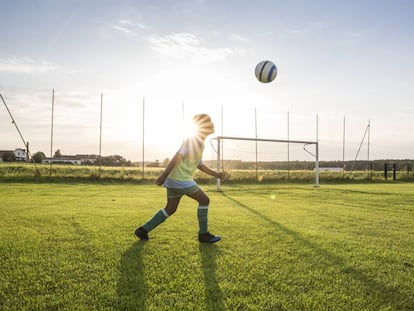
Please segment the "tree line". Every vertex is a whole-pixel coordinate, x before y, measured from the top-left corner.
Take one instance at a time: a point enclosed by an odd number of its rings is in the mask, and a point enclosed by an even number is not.
[[[403,160],[399,159],[387,159],[383,160],[364,161],[362,160],[356,161],[319,161],[319,168],[340,168],[346,171],[362,171],[366,170],[383,171],[386,163],[389,171],[390,171],[395,163],[396,170],[407,170],[412,171],[412,167],[414,160],[406,159]],[[315,161],[258,161],[257,163],[253,161],[229,160],[225,160],[220,164],[226,170],[236,169],[245,170],[251,170],[255,169],[264,170],[313,170],[315,167]],[[216,160],[205,161],[209,166],[214,167],[216,166]]]
[[[414,160],[408,159],[381,159],[383,160],[363,161],[365,160],[351,161],[319,161],[319,168],[340,168],[346,171],[362,171],[366,170],[383,171],[386,164],[389,171],[394,168],[398,171],[406,170],[411,172],[413,167]],[[238,169],[243,170],[252,170],[256,169],[263,170],[313,170],[315,167],[315,161],[261,161],[223,160],[221,165],[226,170]],[[94,161],[86,161],[81,164],[88,165],[119,166],[133,167],[142,165],[137,162],[132,162],[119,155],[110,155],[108,156],[103,156]],[[162,161],[156,160],[152,162],[146,162],[144,166],[151,167],[166,167],[169,161],[169,157]],[[44,152],[38,151],[32,155],[32,161],[36,163],[40,163],[47,158]],[[13,151],[3,153],[3,162],[13,162],[17,160]],[[58,162],[59,158],[64,158],[60,149],[59,149],[55,151],[53,158],[55,163]],[[216,160],[209,160],[204,162],[211,167],[216,167]]]

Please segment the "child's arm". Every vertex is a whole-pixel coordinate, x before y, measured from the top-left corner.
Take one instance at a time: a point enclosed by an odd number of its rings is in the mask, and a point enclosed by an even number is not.
[[[202,162],[198,165],[198,169],[205,173],[221,180],[224,180],[225,176],[225,172],[217,172],[213,170],[208,167],[203,163]]]
[[[156,179],[155,184],[159,185],[160,187],[164,183],[171,171],[182,159],[182,155],[180,153],[176,153],[172,159],[170,161],[162,174]]]

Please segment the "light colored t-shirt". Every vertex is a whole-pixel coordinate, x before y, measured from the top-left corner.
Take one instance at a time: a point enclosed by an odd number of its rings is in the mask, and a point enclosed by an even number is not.
[[[201,162],[204,148],[204,141],[200,139],[195,136],[184,141],[180,148],[177,152],[183,157],[181,161],[173,168],[165,182],[164,186],[168,188],[179,188],[177,189],[191,187],[197,184],[193,181],[193,176],[195,171]]]

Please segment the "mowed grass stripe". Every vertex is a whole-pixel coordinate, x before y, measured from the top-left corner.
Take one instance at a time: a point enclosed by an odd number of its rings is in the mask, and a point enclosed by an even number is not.
[[[389,269],[395,267],[393,273],[405,272],[403,268],[412,260],[412,221],[406,218],[402,219],[395,215],[394,220],[399,219],[401,223],[391,226],[387,218],[392,212],[393,206],[389,205],[387,213],[378,213],[359,211],[351,199],[341,203],[341,209],[337,208],[336,203],[332,209],[332,198],[327,198],[324,204],[315,205],[309,204],[305,207],[297,206],[295,202],[301,202],[297,196],[295,200],[287,200],[286,207],[291,211],[278,214],[276,218],[293,228],[297,225],[297,229],[290,229],[262,214],[260,216],[267,219],[276,226],[281,228],[290,235],[295,236],[296,240],[302,241],[304,246],[313,249],[318,252],[322,252],[324,258],[331,258],[333,262],[337,262],[351,272],[346,266],[361,262],[370,262],[375,265],[377,259],[380,264],[376,273],[381,272],[388,273]],[[266,209],[269,214],[275,214],[279,209],[275,206],[271,208],[271,204],[266,204],[267,208],[256,198],[246,196],[245,202],[250,202],[251,206],[257,206],[251,211],[255,214],[260,214],[256,211]],[[367,252],[365,258],[361,257],[348,262],[342,259],[347,257],[348,253],[354,249],[354,244],[359,247],[365,248]],[[384,279],[382,274],[374,286],[385,291],[393,292],[387,285],[381,286]],[[329,221],[320,222],[320,213],[316,210],[324,210],[323,214]],[[288,220],[292,215],[292,211],[303,216],[293,218],[298,224]],[[347,215],[348,223],[343,223],[343,219],[338,219],[338,215]],[[407,229],[411,228],[411,234],[401,230],[402,223]],[[365,274],[355,271],[355,276],[363,279]],[[389,284],[393,284],[395,275],[389,274]],[[331,252],[327,251],[331,239],[333,248]],[[249,203],[239,203],[244,207],[249,209]],[[298,213],[298,210],[305,210],[310,213]],[[337,255],[343,250],[347,251],[341,256]],[[312,241],[320,240],[320,246]],[[408,261],[401,260],[401,253],[405,253],[402,257]],[[311,239],[303,238],[309,235]],[[274,194],[269,197],[275,199]],[[308,194],[310,190],[303,191]],[[354,253],[358,254],[356,248]],[[302,236],[300,232],[305,232]],[[369,281],[374,282],[374,278]]]
[[[209,223],[211,231],[221,235],[223,240],[215,245],[200,245],[197,240],[196,203],[185,197],[178,211],[159,228],[150,233],[151,240],[145,243],[137,242],[133,234],[135,227],[150,217],[165,204],[165,190],[149,185],[113,184],[14,184],[0,183],[1,204],[0,209],[0,247],[1,265],[0,305],[3,310],[55,309],[144,310],[364,310],[409,310],[414,308],[412,295],[414,252],[413,240],[414,226],[412,221],[414,184],[400,184],[324,185],[319,189],[304,185],[223,185],[224,192],[216,192],[213,186],[204,186],[211,199]]]

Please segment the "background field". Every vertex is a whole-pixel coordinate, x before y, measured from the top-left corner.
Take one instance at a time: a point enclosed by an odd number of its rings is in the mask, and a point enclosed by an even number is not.
[[[34,183],[0,182],[0,310],[282,310],[414,310],[414,183],[380,184],[324,185],[320,188],[299,184],[225,185],[222,192],[216,192],[214,185],[203,185],[211,199],[210,230],[222,236],[222,241],[214,245],[200,245],[197,240],[196,204],[186,197],[175,215],[150,234],[151,241],[139,243],[133,234],[134,229],[164,205],[165,190],[151,185],[108,183]]]
[[[101,180],[108,181],[153,182],[165,168],[144,167],[123,167],[103,166],[99,170],[99,166],[71,165],[54,164],[52,168],[47,164],[19,163],[13,163],[5,162],[0,164],[0,181],[33,181],[42,182],[75,180],[92,181]],[[311,184],[315,182],[315,174],[312,169],[292,170],[280,169],[237,169],[225,168],[225,171],[230,174],[227,183],[247,183],[258,182],[265,183],[284,182],[282,183],[290,182],[307,183]],[[320,179],[321,183],[328,182],[361,182],[372,181],[376,182],[393,181],[393,173],[391,168],[387,174],[387,179],[384,178],[384,172],[380,170],[378,171],[361,170],[341,172],[325,171],[320,171]],[[402,169],[399,169],[394,176],[397,181],[413,181],[414,177],[413,172]],[[198,181],[206,183],[215,183],[214,179],[198,170],[195,177]],[[215,168],[215,162],[207,163],[211,168]]]

